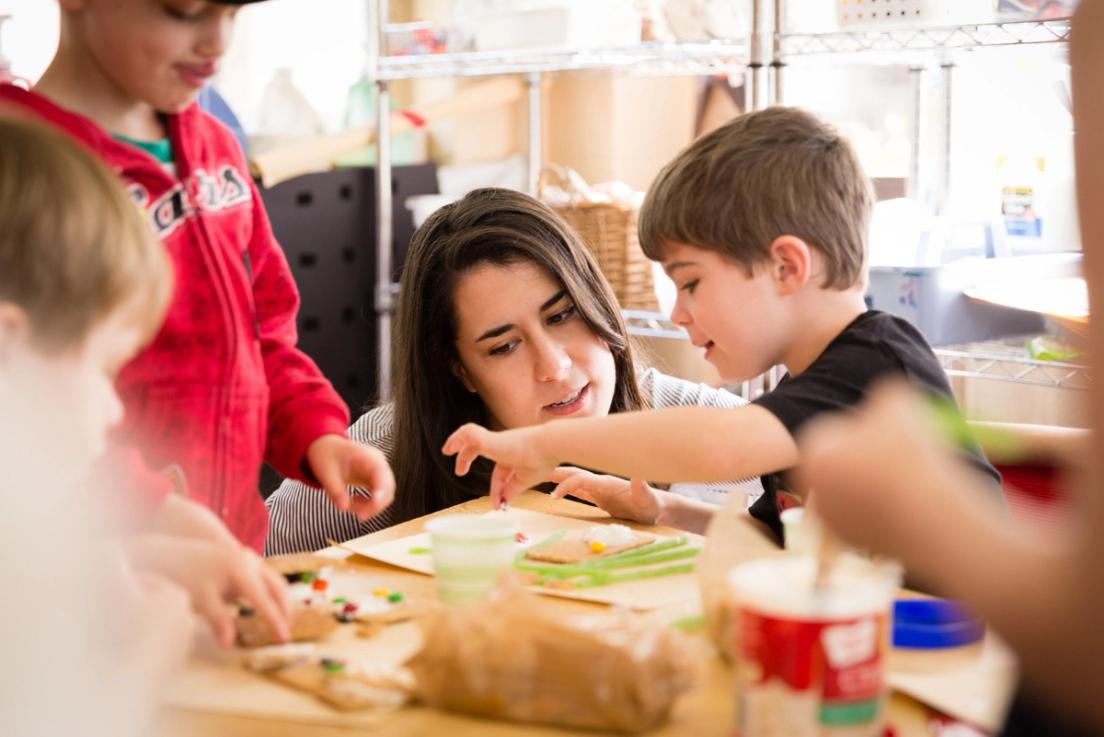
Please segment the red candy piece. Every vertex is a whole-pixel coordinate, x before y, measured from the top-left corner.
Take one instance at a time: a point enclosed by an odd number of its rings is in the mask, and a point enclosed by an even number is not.
[[[355,613],[358,609],[358,605],[352,602],[348,602],[343,607],[343,612],[348,613]]]
[[[515,538],[516,542],[521,543],[528,542],[528,538],[524,533],[520,531],[516,533]]]
[[[316,591],[325,591],[328,586],[328,581],[321,579],[314,579],[311,584],[312,589]]]

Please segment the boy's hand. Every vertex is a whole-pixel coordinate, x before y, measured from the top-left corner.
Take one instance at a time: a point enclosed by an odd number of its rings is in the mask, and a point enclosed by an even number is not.
[[[213,543],[201,540],[160,535],[148,535],[129,540],[127,546],[134,563],[139,569],[166,577],[186,590],[190,595],[193,607],[211,626],[219,643],[226,648],[232,645],[236,634],[236,602],[245,600],[267,621],[279,639],[285,642],[290,636],[290,615],[286,584],[284,578],[268,567],[256,553],[242,546]]]
[[[536,442],[538,428],[528,427],[497,432],[493,432],[473,423],[468,423],[453,433],[444,444],[442,452],[447,455],[456,455],[455,471],[458,476],[466,475],[475,459],[481,455],[496,462],[491,478],[490,491],[492,506],[497,509],[503,503],[511,500],[522,492],[546,480],[559,463],[554,459],[542,457],[537,449]]]
[[[649,525],[655,525],[663,509],[662,494],[639,479],[626,480],[616,476],[600,475],[581,469],[569,466],[557,467],[548,480],[558,484],[551,496],[555,498],[562,498],[568,495],[591,502],[614,517]]]
[[[358,443],[337,434],[328,434],[318,438],[309,445],[307,452],[307,461],[311,471],[334,506],[343,511],[351,511],[361,520],[377,515],[390,505],[394,497],[396,483],[390,467],[384,455],[376,448]],[[349,494],[349,487],[355,487],[369,491],[371,495]]]
[[[112,543],[105,546],[100,566],[107,595],[116,611],[126,612],[125,622],[118,621],[126,651],[115,653],[117,660],[125,663],[132,672],[140,674],[143,682],[135,685],[156,692],[163,682],[182,665],[191,647],[196,625],[189,594],[184,588],[162,576],[136,570],[122,546]]]

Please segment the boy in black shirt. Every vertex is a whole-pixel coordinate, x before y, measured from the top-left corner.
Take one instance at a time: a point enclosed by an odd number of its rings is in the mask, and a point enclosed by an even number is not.
[[[744,381],[782,363],[789,372],[777,389],[748,406],[734,409],[681,408],[563,421],[495,433],[473,424],[462,427],[447,441],[443,452],[457,455],[456,472],[463,475],[479,454],[497,461],[490,492],[495,505],[544,480],[562,462],[649,481],[712,481],[761,474],[765,491],[750,512],[781,540],[780,487],[800,497],[790,473],[799,461],[795,435],[811,417],[857,404],[877,378],[901,374],[926,391],[952,400],[949,385],[929,346],[914,328],[893,316],[867,310],[863,300],[866,272],[867,233],[873,198],[870,184],[850,144],[816,117],[799,109],[778,107],[742,116],[692,143],[664,168],[650,189],[641,212],[639,234],[646,255],[660,261],[679,291],[671,317],[728,381]],[[616,517],[703,531],[716,506],[634,484],[622,494],[563,481],[559,490],[593,502]],[[999,477],[977,448],[969,450],[970,462],[998,487]]]

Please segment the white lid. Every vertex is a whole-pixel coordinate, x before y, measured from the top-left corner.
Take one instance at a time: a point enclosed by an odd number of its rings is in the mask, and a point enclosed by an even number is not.
[[[434,518],[427,521],[424,528],[433,537],[441,537],[458,540],[473,541],[492,539],[496,540],[505,537],[512,537],[520,530],[517,520],[505,512],[481,515],[469,514],[456,514]]]

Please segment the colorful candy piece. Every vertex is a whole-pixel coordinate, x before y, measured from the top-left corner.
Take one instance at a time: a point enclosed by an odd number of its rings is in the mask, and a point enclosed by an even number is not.
[[[390,593],[387,598],[389,602],[397,603],[403,601],[403,596],[401,592],[396,591]]]
[[[373,595],[379,597],[384,598],[388,597],[391,592],[388,588],[384,587],[378,587],[373,590]]]
[[[315,578],[311,583],[311,588],[316,591],[325,591],[329,585],[327,580],[319,578]]]
[[[605,543],[597,540],[589,542],[589,547],[592,552],[597,553],[601,553],[605,551],[606,547]]]
[[[516,542],[523,544],[528,542],[528,537],[522,532],[520,531],[516,533],[515,538]]]
[[[338,596],[333,599],[333,604],[344,604],[348,601],[347,597],[343,596]]]
[[[338,659],[325,657],[321,659],[321,664],[324,670],[328,673],[340,673],[344,671],[345,667],[345,663]]]
[[[357,611],[359,607],[356,603],[348,602],[343,605],[342,611],[348,613],[353,613]]]

